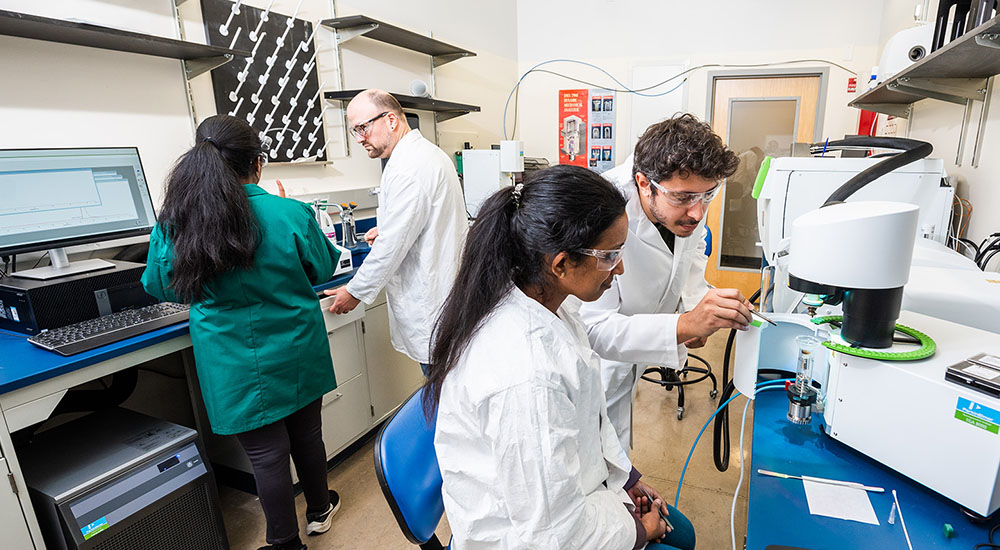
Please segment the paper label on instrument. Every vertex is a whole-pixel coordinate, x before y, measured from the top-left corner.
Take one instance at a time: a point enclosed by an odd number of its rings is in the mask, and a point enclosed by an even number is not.
[[[961,371],[965,373],[986,380],[992,380],[1000,377],[1000,371],[989,368],[976,365],[970,365]]]
[[[970,360],[975,362],[997,368],[1000,368],[1000,357],[985,354],[980,357],[976,357]]]

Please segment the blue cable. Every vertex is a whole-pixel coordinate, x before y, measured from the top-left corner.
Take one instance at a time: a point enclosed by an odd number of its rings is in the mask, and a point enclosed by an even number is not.
[[[583,65],[596,69],[610,78],[625,91],[638,95],[648,97],[658,97],[666,95],[674,91],[684,84],[686,79],[676,86],[664,92],[658,93],[646,93],[632,89],[622,83],[616,78],[604,69],[596,65],[582,61],[570,59],[553,59],[538,63],[522,75],[509,93],[505,106],[503,114],[503,128],[504,138],[507,139],[506,124],[506,116],[511,98],[526,76],[542,66],[548,64],[560,62]]]
[[[829,137],[828,137],[825,142],[824,145],[821,155],[821,159],[823,157],[825,157],[825,153],[827,149],[829,141]]]
[[[674,503],[676,509],[678,502],[681,489],[683,484],[683,480],[691,458],[696,447],[702,435],[715,416],[737,397],[742,394],[738,391],[724,403],[718,407],[708,419],[700,431],[686,459],[679,481]],[[791,381],[795,379],[778,379],[780,380],[767,381],[758,383],[755,387],[755,392],[765,391],[769,389],[783,389],[785,381]]]

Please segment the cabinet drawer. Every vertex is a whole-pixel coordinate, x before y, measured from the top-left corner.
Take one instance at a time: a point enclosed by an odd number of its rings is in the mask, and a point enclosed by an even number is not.
[[[342,326],[328,333],[328,339],[338,384],[350,381],[364,370],[365,360],[363,352],[363,342],[358,320]]]
[[[342,384],[336,389],[325,395],[322,402],[322,433],[328,460],[371,427],[371,417],[370,400],[367,377],[363,374]]]
[[[322,308],[326,329],[328,333],[362,318],[365,316],[365,309],[362,304],[345,314],[339,314],[331,313],[328,309],[334,303],[334,297],[330,296],[319,301],[319,307]]]

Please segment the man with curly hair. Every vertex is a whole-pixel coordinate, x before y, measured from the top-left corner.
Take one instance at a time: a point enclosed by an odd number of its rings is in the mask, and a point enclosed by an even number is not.
[[[705,280],[705,216],[710,202],[718,193],[724,180],[737,170],[738,158],[707,125],[688,113],[651,125],[640,138],[629,161],[603,174],[626,196],[629,233],[624,249],[625,273],[616,277],[612,286],[599,300],[579,306],[594,350],[602,357],[602,375],[609,417],[627,453],[631,447],[632,406],[639,376],[646,365],[661,365],[675,369],[683,368],[689,348],[702,347],[710,335],[723,328],[746,329],[751,320],[750,304],[737,289],[711,289]]]

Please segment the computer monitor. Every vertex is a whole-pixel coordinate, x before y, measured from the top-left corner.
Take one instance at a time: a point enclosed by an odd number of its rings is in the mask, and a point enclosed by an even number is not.
[[[115,148],[37,149],[0,150],[0,256],[49,249],[50,267],[17,272],[15,276],[37,279],[49,279],[89,271],[114,267],[104,260],[87,260],[68,263],[64,247],[151,233],[156,221],[153,206],[137,149],[133,147]]]

